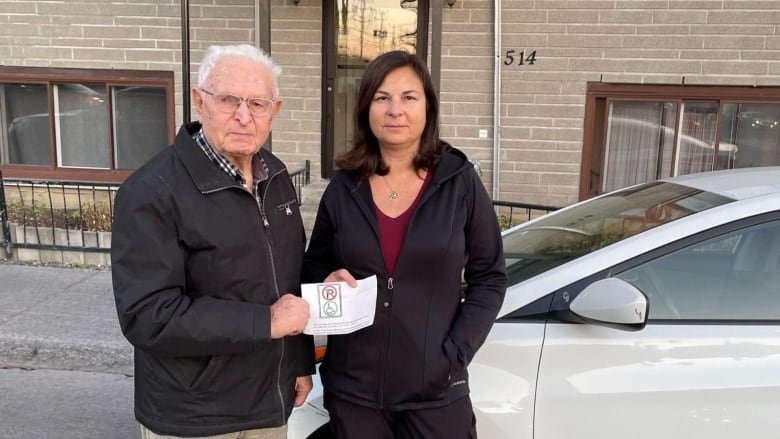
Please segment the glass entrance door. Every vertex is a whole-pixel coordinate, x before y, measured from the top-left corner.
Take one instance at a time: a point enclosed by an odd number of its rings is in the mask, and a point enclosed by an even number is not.
[[[367,64],[382,53],[394,50],[402,50],[420,54],[425,60],[427,43],[428,0],[324,0],[323,5],[324,10],[323,25],[324,44],[323,81],[323,129],[322,174],[323,178],[330,178],[336,170],[334,159],[351,147],[353,131],[353,113],[361,78]]]

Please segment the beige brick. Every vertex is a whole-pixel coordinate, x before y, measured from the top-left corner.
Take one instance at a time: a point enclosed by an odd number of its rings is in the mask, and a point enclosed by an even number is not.
[[[542,23],[547,23],[547,13],[545,9],[531,10],[515,10],[507,8],[502,8],[502,22],[504,26],[508,26],[512,23],[526,24],[533,23],[537,24]]]
[[[746,24],[750,25],[759,24],[777,24],[780,20],[780,11],[731,11],[725,12],[717,11],[713,11],[708,13],[708,23],[715,24],[729,24],[733,25],[740,24]]]
[[[113,49],[87,48],[74,48],[73,53],[73,58],[79,60],[90,60],[113,61],[124,61],[124,53]]]
[[[739,75],[749,74],[750,75],[764,75],[769,74],[768,62],[752,62],[748,61],[742,62],[714,61],[702,61],[702,73],[707,74],[716,74]]]
[[[207,44],[215,44],[242,43],[249,42],[250,32],[249,30],[233,30],[211,29],[194,29],[191,33],[195,39],[210,42]]]
[[[628,72],[635,72],[639,73],[648,72],[659,73],[663,74],[670,73],[678,73],[682,74],[689,73],[701,73],[703,68],[703,62],[696,60],[687,60],[672,59],[668,60],[626,60],[622,62],[624,66],[623,71]]]
[[[166,50],[148,50],[140,49],[138,50],[129,50],[125,52],[125,60],[131,62],[135,61],[152,62],[173,62],[173,53]]]
[[[153,40],[137,39],[106,39],[102,41],[103,47],[111,48],[126,49],[149,49],[157,47],[157,43]]]
[[[0,14],[36,14],[36,7],[35,2],[29,1],[5,1],[0,3]]]
[[[758,50],[754,51],[741,51],[737,54],[734,52],[728,53],[732,56],[724,59],[740,59],[750,61],[750,60],[761,61],[776,61],[780,60],[780,51],[761,51]]]
[[[489,34],[477,34],[465,32],[466,33],[457,33],[449,32],[445,35],[443,35],[443,44],[463,46],[490,46],[493,40],[493,36]]]
[[[749,49],[763,49],[765,42],[765,37],[741,36],[743,37],[733,36],[709,36],[704,42],[704,48],[709,49],[738,49],[742,50]]]
[[[137,27],[115,26],[83,26],[83,36],[87,38],[137,38],[141,37],[141,32]]]
[[[74,56],[74,50],[69,48],[58,48],[36,47],[25,47],[23,49],[24,57],[31,59],[37,58],[48,59],[72,59]]]
[[[641,25],[637,27],[637,34],[642,35],[687,35],[691,34],[691,27],[687,25],[672,25],[665,24],[661,25]]]
[[[26,24],[20,24],[11,23],[0,26],[0,36],[5,36],[5,35],[17,37],[22,38],[20,37],[36,36],[40,35],[39,27],[35,26],[31,26]]]
[[[723,2],[719,0],[670,0],[669,5],[669,9],[706,9],[717,10],[723,8]]]
[[[648,24],[653,23],[653,11],[632,10],[634,11],[613,10],[615,11],[600,11],[599,16],[598,23],[611,24]],[[588,21],[582,21],[586,23]]]
[[[538,0],[535,5],[537,9],[610,9],[614,7],[614,1],[594,0]]]
[[[32,24],[36,25],[47,24],[53,23],[51,17],[38,15],[15,14],[13,15],[4,16],[0,15],[3,19],[4,22],[19,24]]]
[[[775,25],[752,25],[748,26],[740,25],[707,25],[705,26],[694,26],[690,28],[690,33],[693,34],[718,35],[774,35],[775,31]]]
[[[704,38],[700,36],[622,36],[623,47],[646,48],[656,49],[662,47],[671,49],[676,48],[680,49],[689,48],[703,48]]]
[[[494,23],[494,16],[493,11],[489,10],[472,10],[469,14],[469,23]]]
[[[563,173],[540,173],[539,180],[542,185],[547,185],[566,186],[570,187],[579,185],[579,174]]]
[[[768,50],[780,50],[780,37],[768,37],[766,41],[766,47],[764,47]]]
[[[623,39],[629,37],[618,37],[611,35],[604,36],[600,35],[551,35],[548,40],[548,45],[551,47],[569,47],[586,48],[599,47],[603,48],[610,47],[621,47]]]
[[[653,11],[653,23],[658,24],[687,24],[691,25],[707,23],[708,12],[704,11],[682,11],[677,10],[673,11]]]
[[[169,27],[161,27],[143,26],[139,28],[141,39],[156,40],[181,40],[182,35],[180,29]]]
[[[563,11],[549,10],[547,20],[550,23],[597,23],[599,18],[599,12],[595,11],[582,10],[570,11]]]
[[[133,26],[137,27],[141,26],[150,27],[166,27],[168,26],[175,27],[178,31],[179,23],[178,19],[175,23],[170,23],[170,19],[166,17],[150,16],[145,17],[115,17],[113,21],[116,26]]]
[[[563,140],[568,141],[581,140],[582,136],[582,131],[577,129],[557,128],[532,128],[532,138],[535,138],[543,140]],[[558,152],[556,157],[560,160],[555,161],[566,161],[566,157],[573,157],[567,152]]]
[[[243,18],[254,17],[254,8],[251,4],[247,6],[233,5],[229,7],[226,7],[222,4],[212,6],[202,6],[202,12],[205,17],[216,18]],[[131,15],[138,15],[136,14],[128,14]]]
[[[637,33],[637,26],[630,24],[572,24],[567,27],[568,32],[572,34],[597,34],[601,35],[620,34],[633,34]]]
[[[685,50],[680,52],[680,59],[716,60],[718,59],[731,60],[736,60],[741,58],[741,51],[737,50]]]
[[[668,8],[668,0],[622,0],[616,2],[615,7],[617,9],[664,9]]]

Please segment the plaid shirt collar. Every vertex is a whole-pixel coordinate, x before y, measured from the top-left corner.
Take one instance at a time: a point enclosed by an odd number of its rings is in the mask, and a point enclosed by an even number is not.
[[[210,160],[242,186],[246,186],[246,180],[240,170],[222,155],[215,151],[205,138],[202,128],[193,135],[193,139]],[[256,184],[267,179],[269,171],[265,162],[258,153],[253,158],[252,163],[254,182]]]

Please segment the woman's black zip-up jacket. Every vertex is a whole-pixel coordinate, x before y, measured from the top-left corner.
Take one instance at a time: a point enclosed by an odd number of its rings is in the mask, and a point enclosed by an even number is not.
[[[374,325],[349,334],[329,336],[327,354],[320,371],[326,392],[353,403],[382,409],[401,410],[442,406],[468,394],[467,366],[485,339],[502,304],[507,284],[500,232],[490,198],[471,164],[461,152],[442,142],[443,155],[410,221],[395,273],[387,273],[380,245],[377,222],[369,184],[341,171],[332,179],[322,198],[309,246],[304,259],[304,279],[308,282],[320,282],[335,269],[346,268],[358,279],[376,274],[379,285]],[[464,277],[467,287],[461,288]]]
[[[259,152],[269,169],[269,178],[260,184],[257,199],[209,159],[191,137],[200,127],[196,122],[181,129],[174,144],[131,175],[117,193],[111,248],[113,284],[119,321],[124,335],[135,346],[135,418],[158,435],[201,436],[284,425],[291,411],[296,377],[314,373],[312,340],[308,335],[270,339],[270,305],[286,292],[299,294],[300,274],[305,238],[296,195],[285,166],[267,151]]]

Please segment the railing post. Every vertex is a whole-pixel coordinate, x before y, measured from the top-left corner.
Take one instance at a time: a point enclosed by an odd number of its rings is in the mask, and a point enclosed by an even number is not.
[[[310,160],[306,159],[308,160],[305,160],[305,185],[311,184],[310,183],[310,170],[311,166],[310,164]]]
[[[3,180],[2,172],[0,169],[0,232],[2,235],[2,242],[0,242],[5,248],[6,254],[10,258],[12,254],[11,249],[11,238],[10,229],[7,206],[6,204]]]

